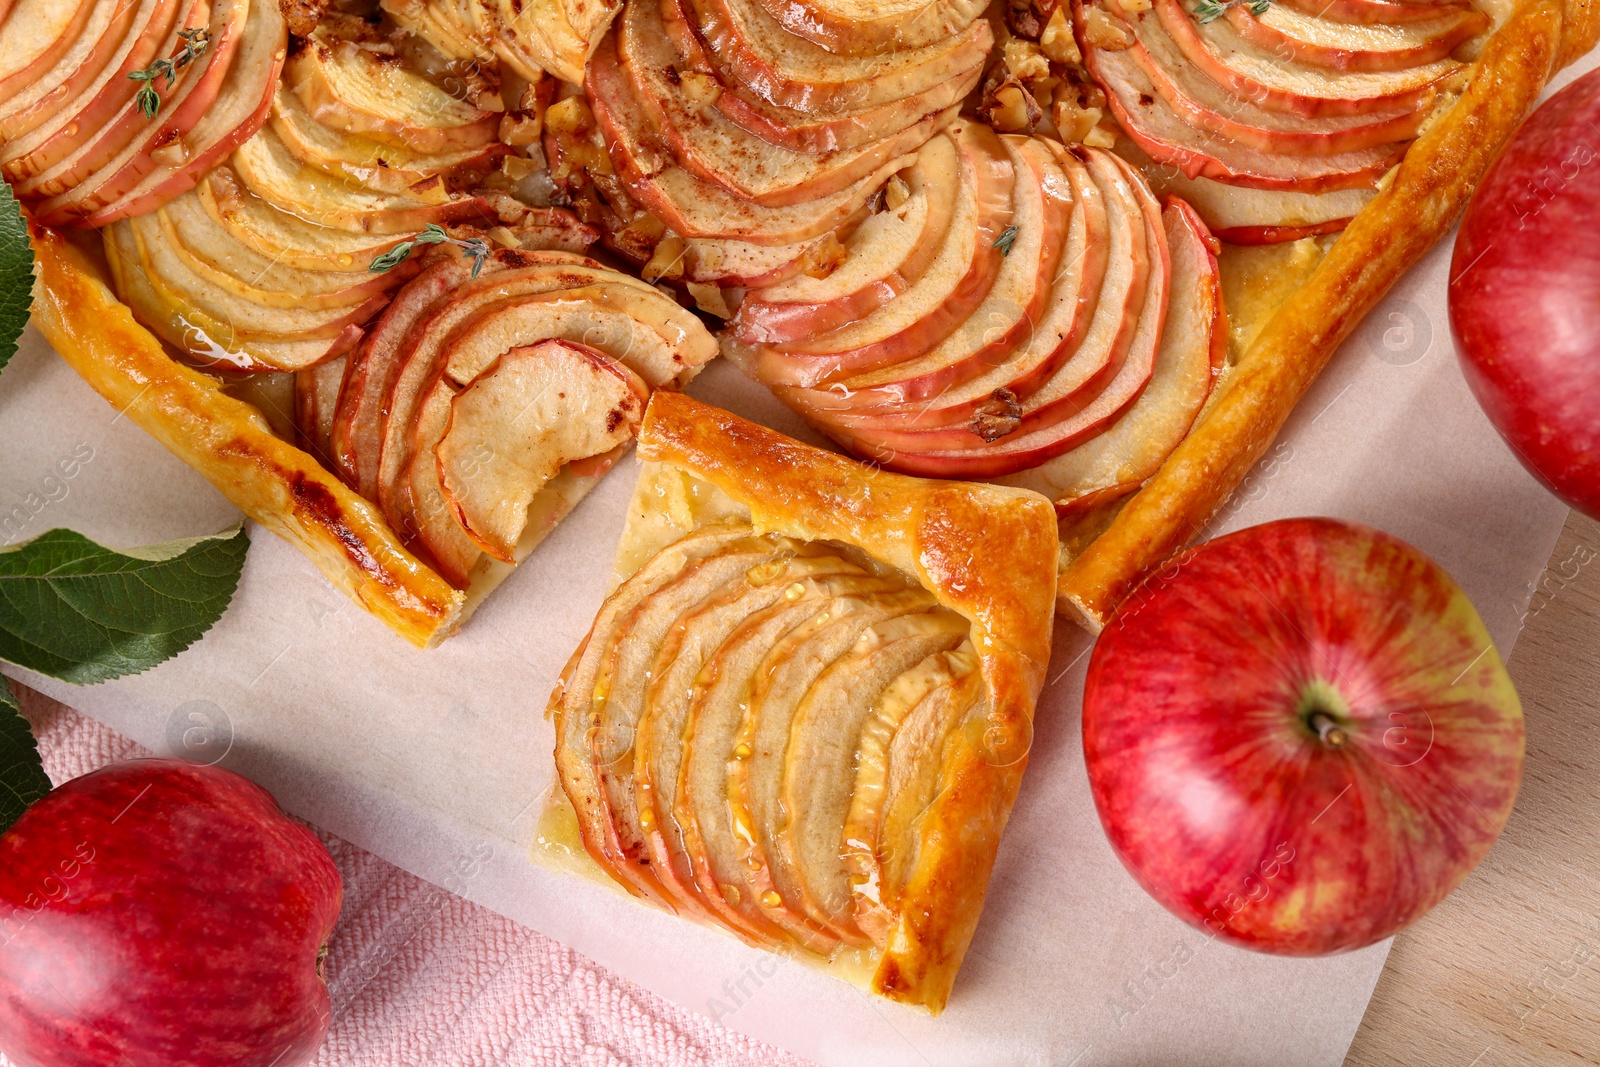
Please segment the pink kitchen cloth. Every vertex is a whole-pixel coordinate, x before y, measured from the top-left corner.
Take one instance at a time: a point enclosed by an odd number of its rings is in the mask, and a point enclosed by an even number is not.
[[[806,1067],[806,1062],[687,1012],[550,939],[432,885],[337,837],[318,831],[344,877],[344,904],[326,965],[333,1019],[328,1039],[313,1063],[318,1067],[656,1067]],[[25,715],[33,725],[49,777],[56,785],[112,762],[151,754],[105,726],[34,692],[18,691]],[[1,1054],[0,1067],[15,1067]]]

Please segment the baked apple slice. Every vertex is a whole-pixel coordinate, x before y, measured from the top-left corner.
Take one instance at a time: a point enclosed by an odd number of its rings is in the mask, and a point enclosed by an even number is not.
[[[956,650],[933,655],[895,680],[876,701],[861,726],[848,811],[842,833],[841,860],[850,883],[855,925],[875,944],[885,944],[891,935],[905,886],[918,858],[917,823],[927,812],[942,786],[945,740],[968,720],[980,720],[987,713],[977,655],[968,642]]]
[[[959,33],[944,35],[922,46],[907,45],[889,53],[865,56],[836,53],[784,29],[758,0],[672,0],[687,19],[669,21],[668,28],[693,28],[729,85],[736,84],[771,104],[813,112],[838,113],[873,107],[934,91],[943,84],[963,81],[974,67],[981,69],[995,38],[987,20],[977,19]]]
[[[791,871],[806,912],[850,944],[870,941],[855,921],[855,895],[843,854],[862,729],[874,706],[897,680],[934,656],[968,645],[968,621],[952,611],[901,616],[866,629],[848,654],[829,666],[810,688],[796,710],[784,754],[780,798],[785,817],[777,838],[785,866]]]
[[[610,738],[597,739],[600,722],[599,713],[610,693],[596,684],[615,648],[617,633],[627,624],[635,609],[656,591],[681,577],[686,571],[727,546],[748,539],[751,532],[746,524],[706,525],[655,556],[623,582],[601,605],[589,635],[570,659],[549,702],[548,713],[555,725],[555,765],[564,790],[576,811],[583,847],[596,862],[630,892],[649,896],[670,910],[676,910],[668,896],[653,879],[640,888],[624,870],[628,868],[627,859],[618,846],[609,810],[605,804],[594,755],[596,748],[615,745]]]
[[[1032,489],[1049,497],[1063,514],[1082,510],[1132,492],[1159,468],[1190,430],[1223,371],[1228,342],[1227,318],[1223,309],[1220,274],[1203,225],[1190,206],[1173,200],[1163,213],[1172,260],[1172,296],[1152,377],[1137,401],[1104,432],[1035,469],[1003,479],[1004,483]]]
[[[481,198],[451,195],[437,177],[428,179],[423,188],[412,187],[400,195],[371,191],[344,180],[303,167],[272,129],[266,126],[239,147],[231,158],[232,169],[248,191],[278,210],[327,227],[365,234],[385,235],[418,233],[428,225],[493,220],[493,211]]]
[[[9,140],[34,128],[68,103],[76,103],[115,58],[130,33],[136,33],[148,23],[154,5],[147,0],[143,3],[57,3],[49,15],[17,13],[22,22],[8,18],[0,27],[0,71],[16,70],[30,39],[37,40],[41,29],[38,19],[77,18],[83,20],[64,48],[49,62],[48,69],[20,76],[0,74],[0,137]]]
[[[363,269],[412,233],[372,235],[318,225],[275,207],[248,191],[229,165],[217,167],[196,187],[195,194],[209,217],[240,243],[270,260],[305,270],[348,272]]]
[[[810,386],[920,356],[959,328],[987,296],[1007,257],[1001,247],[1017,206],[1018,180],[1010,157],[998,136],[986,125],[962,121],[952,131],[961,155],[961,198],[937,256],[914,285],[867,316],[823,336],[781,346],[763,344],[747,354],[736,352],[737,344],[729,345],[729,354],[753,367],[755,376],[769,384]]]
[[[276,6],[253,4],[239,44],[215,101],[183,136],[152,147],[153,167],[125,166],[103,184],[96,186],[97,179],[70,195],[70,206],[61,210],[79,216],[86,225],[101,226],[150,211],[195,186],[209,170],[262,127],[267,117],[272,89],[285,58],[286,26]],[[48,203],[40,206],[40,218],[47,222]]]
[[[134,24],[113,57],[97,72],[93,82],[68,95],[61,86],[0,121],[0,173],[13,184],[42,173],[88,142],[94,134],[120,123],[132,138],[134,123],[143,116],[128,108],[140,85],[126,75],[146,69],[176,37],[175,18],[183,25],[204,26],[208,5],[202,0],[143,0],[134,15]],[[198,20],[184,13],[200,11]]]
[[[888,161],[913,152],[956,116],[953,105],[937,112],[913,112],[914,121],[898,129],[885,129],[855,146],[820,153],[773,144],[735,124],[717,108],[690,92],[697,83],[686,83],[677,68],[683,63],[664,27],[657,0],[627,3],[614,32],[618,60],[640,102],[644,105],[678,163],[697,176],[718,185],[743,198],[765,206],[780,207],[803,203],[837,192],[878,171]]]
[[[840,263],[824,277],[803,276],[747,294],[729,325],[733,337],[750,344],[788,344],[820,336],[873,313],[917,283],[935,260],[956,213],[962,185],[960,151],[948,131],[932,138],[920,149],[915,162],[898,175],[899,187],[891,180],[883,208],[866,219],[844,243],[845,253]]]
[[[327,464],[329,455],[328,447],[332,424],[348,358],[342,355],[293,374],[292,407],[298,445]]]
[[[5,15],[0,34],[0,100],[9,100],[31,85],[48,78],[58,63],[70,56],[75,46],[89,34],[90,46],[105,27],[108,5],[89,0],[17,0],[12,9]],[[101,17],[96,19],[97,8]]]
[[[98,176],[108,178],[126,167],[155,166],[148,153],[185,135],[214,103],[248,17],[250,0],[195,0],[183,25],[173,27],[171,37],[157,54],[164,59],[180,53],[186,45],[180,33],[202,31],[210,34],[206,55],[175,70],[174,84],[169,87],[162,81],[160,113],[153,121],[136,105],[134,92],[128,93],[115,120],[97,128],[76,127],[70,121],[39,155],[49,158],[48,166],[38,167],[33,160],[18,160],[19,181],[13,185],[17,197],[45,202],[62,196]],[[134,80],[127,82],[137,90]]]
[[[837,55],[872,56],[925,46],[957,34],[972,24],[986,10],[985,0],[871,0],[758,0],[789,33],[811,41]]]
[[[1440,6],[1434,19],[1404,19],[1391,24],[1364,20],[1349,23],[1327,13],[1304,12],[1289,6],[1271,5],[1257,15],[1242,7],[1231,7],[1224,13],[1240,37],[1260,48],[1294,61],[1340,71],[1391,71],[1407,69],[1448,59],[1459,45],[1489,28],[1489,17],[1471,7]]]
[[[443,179],[447,188],[471,186],[491,172],[509,149],[499,142],[442,153],[421,153],[325,125],[312,117],[296,94],[281,81],[274,93],[270,123],[273,130],[291,154],[304,163],[326,173],[348,179],[373,192],[400,194],[433,178]]]
[[[495,140],[500,118],[453,95],[389,57],[381,56],[351,40],[344,40],[318,29],[288,62],[283,77],[313,120],[343,132],[357,134],[418,153],[441,154],[484,148]]]
[[[463,529],[486,553],[510,564],[525,529],[532,500],[564,465],[612,452],[633,439],[648,397],[648,387],[632,370],[609,356],[570,341],[551,340],[511,349],[457,392],[445,374],[433,388],[451,390],[449,424],[432,450],[443,491]]]

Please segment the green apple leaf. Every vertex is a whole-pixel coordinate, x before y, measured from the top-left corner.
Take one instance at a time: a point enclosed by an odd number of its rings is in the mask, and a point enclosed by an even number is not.
[[[32,803],[49,792],[53,786],[43,769],[36,743],[26,720],[21,716],[18,704],[5,678],[0,675],[0,834],[8,829]]]
[[[0,659],[76,684],[90,684],[146,670],[191,646],[219,619],[236,590],[248,544],[242,525],[221,534],[118,552],[102,547],[72,530],[56,529],[15,548],[0,551]]]
[[[22,218],[19,206],[8,185],[0,182],[0,369],[4,368],[18,348],[16,343],[28,320],[32,297],[33,281],[33,254],[26,224]]]

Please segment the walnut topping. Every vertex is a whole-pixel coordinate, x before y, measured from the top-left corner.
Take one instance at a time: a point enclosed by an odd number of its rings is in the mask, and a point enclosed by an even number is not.
[[[971,425],[972,431],[986,442],[993,442],[1015,431],[1021,424],[1021,407],[1018,396],[1010,388],[1002,388],[995,391],[975,412]]]
[[[1040,50],[1052,61],[1067,65],[1079,65],[1082,59],[1070,22],[1062,9],[1058,7],[1053,11],[1039,39]]]
[[[1049,61],[1042,51],[1039,45],[1033,42],[1014,38],[1005,42],[1003,49],[1003,59],[1005,67],[1011,76],[1017,80],[1028,83],[1032,88],[1034,82],[1050,77]]]
[[[650,259],[641,270],[642,279],[652,283],[662,280],[674,281],[680,279],[684,272],[684,258],[686,250],[686,244],[683,238],[676,235],[665,236],[657,243]]]
[[[979,114],[997,131],[1011,133],[1032,132],[1044,116],[1042,110],[1023,84],[1012,77],[1007,77],[1003,82],[987,91],[978,109]]]
[[[677,75],[686,101],[693,111],[702,112],[717,101],[722,91],[722,85],[712,76],[699,70],[686,70]]]
[[[1106,12],[1102,7],[1086,7],[1084,18],[1085,40],[1094,47],[1109,51],[1121,51],[1130,48],[1134,42],[1132,31],[1119,19]]]
[[[884,189],[885,202],[889,210],[897,210],[909,200],[911,193],[909,185],[900,175],[896,174],[890,178]]]
[[[542,134],[542,123],[539,116],[518,111],[508,112],[502,117],[499,128],[499,138],[503,143],[515,147],[525,147],[538,142]]]
[[[315,30],[325,11],[327,0],[279,0],[279,8],[287,23],[290,34],[300,37],[307,37]]]
[[[809,248],[802,258],[801,265],[802,272],[812,278],[820,279],[828,277],[841,265],[848,254],[848,250],[835,233],[831,233]]]
[[[1038,40],[1049,19],[1060,8],[1056,0],[1007,0],[1005,12],[1006,23],[1012,33],[1018,37],[1033,40]]]

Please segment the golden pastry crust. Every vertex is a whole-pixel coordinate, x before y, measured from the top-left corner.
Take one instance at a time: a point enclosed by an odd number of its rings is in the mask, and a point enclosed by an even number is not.
[[[930,481],[888,473],[801,443],[679,394],[660,392],[651,401],[637,442],[641,458],[708,483],[745,512],[758,532],[846,543],[916,579],[942,604],[968,619],[992,706],[985,724],[954,739],[945,761],[939,797],[924,819],[919,859],[900,905],[901,918],[870,980],[874,992],[937,1012],[942,1009],[978,919],[999,840],[1027,762],[1035,703],[1044,681],[1051,645],[1057,546],[1054,509],[1045,498],[1029,491],[976,483]],[[653,508],[647,475],[630,516],[630,524],[651,521]],[[721,509],[676,525],[680,533],[730,517]]]
[[[1595,0],[1528,0],[1515,9],[1475,62],[1462,95],[1411,147],[1381,193],[1356,216],[1302,287],[1290,294],[1231,369],[1225,391],[1157,473],[1124,506],[1107,528],[1065,567],[1059,585],[1059,610],[1096,633],[1145,577],[1195,538],[1269,447],[1288,416],[1339,345],[1404,272],[1414,265],[1453,225],[1490,164],[1530,110],[1553,72],[1592,48],[1600,31],[1600,4]]]
[[[215,380],[174,360],[111,291],[90,259],[61,235],[29,220],[38,273],[32,319],[62,358],[109,403],[205,477],[248,516],[302,550],[332,582],[401,635],[422,648],[437,644],[459,625],[466,598],[406,550],[375,509],[304,452],[275,435],[257,409],[224,393]]]

